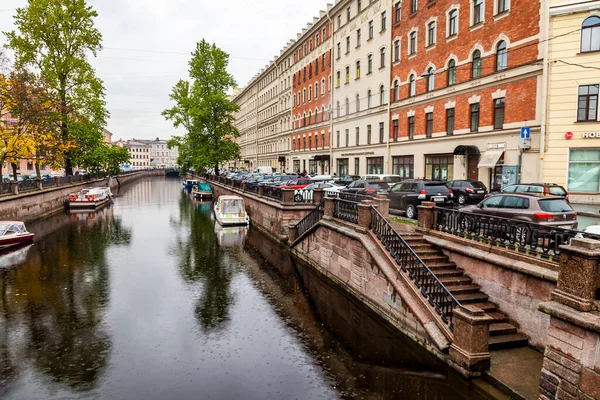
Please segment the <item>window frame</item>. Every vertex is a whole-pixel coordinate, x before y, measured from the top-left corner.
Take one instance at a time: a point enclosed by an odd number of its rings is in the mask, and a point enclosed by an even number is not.
[[[436,21],[430,21],[427,25],[427,47],[431,47],[436,45],[437,25]]]
[[[582,53],[595,52],[600,51],[600,16],[596,15],[590,15],[582,21],[581,27],[580,42],[580,52]],[[588,33],[589,30],[589,48],[584,49],[584,34]],[[592,48],[593,40],[595,36],[593,35],[597,35],[598,48]],[[588,20],[592,21],[596,20],[596,22],[588,26],[584,26]]]
[[[599,94],[600,92],[600,84],[593,84],[591,85],[579,85],[578,88],[577,112],[576,113],[577,122],[598,122],[598,102],[600,98]],[[592,110],[595,114],[595,118],[590,118],[590,104],[593,100],[595,103],[595,109]],[[585,109],[585,119],[580,119],[580,111]],[[596,94],[590,94],[589,91],[591,87],[596,87]],[[583,97],[585,100],[585,108],[581,108],[581,101]],[[587,94],[581,94],[581,88],[587,88]]]
[[[453,136],[454,134],[455,122],[455,109],[456,108],[452,107],[446,109],[446,135],[449,136]]]
[[[427,113],[426,114],[426,138],[431,138],[433,133],[433,121],[434,123],[433,116],[433,112],[429,112]]]
[[[470,104],[470,132],[475,133],[475,132],[479,132],[480,124],[480,114],[481,112],[480,103],[474,103]]]
[[[504,97],[500,98],[494,100],[494,114],[493,112],[494,129],[497,130],[503,129],[504,125],[505,117],[505,106],[506,106]]]
[[[508,48],[507,44],[505,40],[501,40],[497,45],[495,54],[496,60],[495,67],[497,72],[507,69],[508,65]]]
[[[471,65],[472,63],[471,74],[471,79],[477,79],[481,78],[482,74],[482,64],[481,51],[477,48],[473,53],[472,58]]]

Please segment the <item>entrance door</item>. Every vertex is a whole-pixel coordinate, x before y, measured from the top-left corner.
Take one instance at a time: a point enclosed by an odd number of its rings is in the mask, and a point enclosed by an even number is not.
[[[469,155],[468,157],[467,168],[467,179],[474,180],[478,180],[478,165],[480,156],[478,155]]]

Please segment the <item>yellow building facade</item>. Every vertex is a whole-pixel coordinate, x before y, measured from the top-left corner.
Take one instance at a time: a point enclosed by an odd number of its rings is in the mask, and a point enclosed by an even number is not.
[[[542,177],[543,182],[561,184],[569,191],[571,202],[578,203],[600,203],[600,119],[598,108],[600,77],[600,1],[566,1],[555,0],[550,2],[548,39],[544,44],[547,48],[547,96],[545,140],[545,152],[540,154]]]

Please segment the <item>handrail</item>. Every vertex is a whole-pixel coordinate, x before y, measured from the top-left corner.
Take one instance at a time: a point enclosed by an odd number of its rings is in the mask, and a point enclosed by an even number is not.
[[[320,204],[311,211],[301,220],[296,224],[294,228],[295,232],[295,238],[297,239],[305,233],[311,228],[319,222],[322,218],[324,214],[324,203],[323,200]]]
[[[383,215],[378,211],[376,207],[371,206],[371,229],[381,243],[400,267],[403,272],[407,273],[409,277],[441,318],[444,323],[447,323],[451,331],[454,331],[453,316],[453,310],[460,305],[460,303],[414,251]]]
[[[350,201],[338,199],[335,199],[334,213],[334,217],[338,218],[351,223],[358,224],[358,203]]]

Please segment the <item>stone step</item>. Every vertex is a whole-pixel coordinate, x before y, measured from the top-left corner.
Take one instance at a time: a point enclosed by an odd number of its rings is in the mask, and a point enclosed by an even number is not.
[[[438,255],[446,257],[443,253],[443,252],[438,249],[433,247],[427,248],[416,247],[412,247],[414,252],[422,258],[423,255]]]
[[[450,261],[433,261],[426,264],[433,272],[434,268],[442,269],[455,269],[458,267],[457,266],[454,262]]]
[[[455,276],[447,277],[439,277],[438,275],[438,278],[444,285],[445,286],[450,289],[456,286],[469,285],[473,282],[472,281],[469,277],[462,275],[464,276],[459,276],[453,277]]]
[[[409,243],[409,246],[415,251],[422,249],[428,249],[435,248],[433,245],[427,242],[423,241],[423,243],[418,242],[416,243]]]
[[[490,324],[489,332],[490,336],[497,336],[504,335],[513,334],[517,333],[517,329],[513,324],[506,322],[503,322],[499,323],[494,323]]]
[[[528,345],[528,338],[524,335],[518,333],[503,335],[495,336],[489,336],[488,346],[490,351],[497,350],[512,348],[523,347]]]
[[[499,311],[487,311],[486,314],[492,318],[493,318],[493,323],[499,323],[508,321],[508,319],[507,315]]]
[[[446,255],[440,254],[442,255],[436,254],[424,254],[423,256],[419,256],[423,262],[424,261],[429,267],[429,262],[440,261],[446,261],[447,263],[448,258]]]
[[[462,285],[452,286],[448,287],[448,289],[455,297],[459,294],[476,293],[481,293],[480,291],[480,287],[476,285],[472,284],[468,284],[466,285]]]
[[[454,296],[461,304],[474,304],[478,303],[485,302],[487,301],[489,297],[485,294],[479,291],[475,293],[461,293]]]
[[[437,279],[444,277],[460,277],[464,276],[463,272],[457,269],[437,269],[433,270],[432,268],[432,272],[439,278]]]
[[[478,308],[481,309],[487,313],[496,312],[498,307],[494,304],[490,302],[484,301],[486,302],[471,303],[470,305]]]

